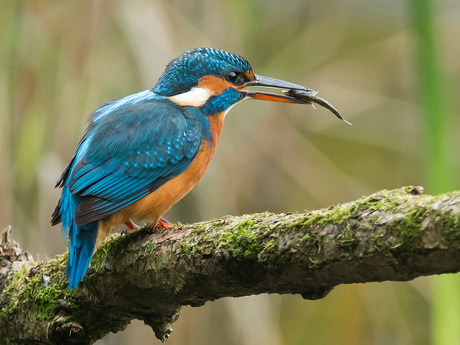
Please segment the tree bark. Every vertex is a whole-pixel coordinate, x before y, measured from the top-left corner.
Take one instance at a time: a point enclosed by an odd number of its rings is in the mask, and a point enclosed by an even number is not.
[[[423,195],[421,187],[405,187],[399,190],[382,191],[355,201],[312,212],[275,214],[267,213],[222,218],[190,225],[179,225],[167,230],[145,227],[128,236],[112,235],[94,255],[88,273],[76,290],[68,290],[65,274],[67,253],[45,262],[36,262],[4,233],[0,249],[0,337],[8,344],[90,344],[109,333],[121,330],[133,319],[141,319],[152,328],[159,339],[166,340],[182,306],[186,305],[197,306],[222,297],[234,297],[265,293],[300,294],[306,299],[324,298],[332,288],[340,284],[386,281],[407,281],[419,276],[456,272],[460,271],[460,191],[436,196]]]

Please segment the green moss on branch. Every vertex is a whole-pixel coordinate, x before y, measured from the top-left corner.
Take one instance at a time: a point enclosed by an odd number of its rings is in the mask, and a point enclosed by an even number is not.
[[[54,344],[71,335],[75,344],[89,344],[111,332],[121,330],[134,318],[141,319],[153,329],[158,338],[166,339],[181,307],[185,305],[199,306],[208,301],[227,296],[240,296],[264,293],[282,293],[299,294],[308,299],[322,298],[336,285],[347,283],[393,280],[409,280],[418,276],[460,271],[460,192],[431,196],[421,194],[418,188],[406,187],[395,191],[382,191],[355,201],[326,209],[299,214],[295,213],[275,214],[267,213],[230,217],[189,225],[178,225],[166,231],[146,227],[128,236],[112,235],[94,255],[88,274],[76,290],[71,291],[66,288],[65,269],[65,255],[42,263],[24,260],[12,270],[0,301],[0,326],[9,320],[9,327],[0,327],[0,338],[9,338],[11,344],[27,343],[23,339],[30,339],[30,343]]]

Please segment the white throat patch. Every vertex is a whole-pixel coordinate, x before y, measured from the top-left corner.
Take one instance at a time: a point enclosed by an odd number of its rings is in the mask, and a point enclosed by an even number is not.
[[[181,106],[185,106],[200,107],[204,105],[212,95],[210,91],[206,88],[200,87],[193,87],[187,92],[168,97],[172,101],[177,104]]]

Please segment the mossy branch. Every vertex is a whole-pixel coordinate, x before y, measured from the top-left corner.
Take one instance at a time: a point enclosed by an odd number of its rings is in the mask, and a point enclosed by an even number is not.
[[[76,290],[68,290],[65,275],[66,254],[42,263],[35,262],[4,234],[0,250],[0,338],[9,344],[90,344],[108,333],[121,330],[133,319],[141,319],[151,326],[158,338],[165,340],[170,332],[170,325],[177,319],[180,308],[185,305],[198,306],[221,297],[240,296],[265,293],[300,294],[307,299],[321,299],[334,287],[340,284],[372,282],[389,280],[406,281],[419,276],[460,271],[460,192],[431,196],[421,194],[420,188],[407,187],[393,191],[382,191],[355,201],[326,209],[298,214],[273,214],[267,213],[224,218],[190,225],[178,225],[166,231],[146,227],[128,236],[114,235],[96,252],[87,275]]]

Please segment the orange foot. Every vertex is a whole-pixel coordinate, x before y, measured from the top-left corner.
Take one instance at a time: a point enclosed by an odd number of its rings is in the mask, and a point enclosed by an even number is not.
[[[155,228],[164,228],[162,229],[170,228],[174,225],[162,217],[160,219],[154,227]]]
[[[139,227],[139,226],[135,224],[135,223],[130,220],[123,223],[129,228],[121,233],[125,235],[126,235],[136,231]]]

